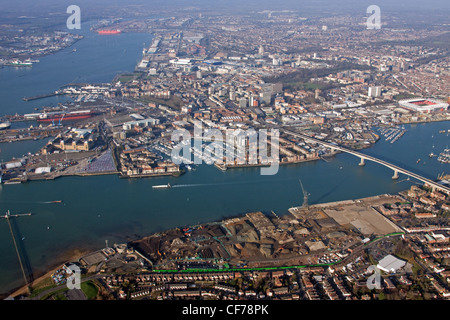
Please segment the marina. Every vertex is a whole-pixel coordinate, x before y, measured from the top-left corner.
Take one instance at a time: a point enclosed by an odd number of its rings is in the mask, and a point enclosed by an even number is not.
[[[407,131],[403,125],[402,127],[398,128],[384,128],[380,130],[380,133],[385,137],[385,141],[390,141],[390,143],[394,143],[403,136],[406,132]]]
[[[450,162],[450,149],[446,148],[445,150],[440,153],[437,159],[438,161],[442,163],[449,164]]]

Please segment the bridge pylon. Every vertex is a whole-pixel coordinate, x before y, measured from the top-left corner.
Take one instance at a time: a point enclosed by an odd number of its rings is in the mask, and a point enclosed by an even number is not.
[[[397,180],[399,177],[398,171],[394,170],[394,174],[392,178],[393,180]]]
[[[360,167],[365,166],[365,159],[364,158],[360,158],[361,160],[359,164],[359,166],[362,166]]]

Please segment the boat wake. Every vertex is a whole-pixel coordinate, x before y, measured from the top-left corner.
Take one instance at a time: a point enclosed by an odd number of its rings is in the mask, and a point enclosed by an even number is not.
[[[208,186],[221,185],[218,183],[214,183],[212,184],[181,184],[173,185],[172,188],[180,188],[197,187]]]
[[[172,188],[183,188],[198,187],[219,186],[228,185],[249,184],[257,184],[268,183],[281,182],[285,182],[291,180],[296,180],[294,179],[282,179],[276,180],[270,179],[272,180],[266,179],[268,180],[251,180],[236,182],[224,182],[212,183],[192,184],[177,184],[172,186]]]
[[[8,200],[4,201],[0,201],[0,203],[16,203],[33,204],[51,204],[64,203],[60,200],[50,201],[21,201]]]

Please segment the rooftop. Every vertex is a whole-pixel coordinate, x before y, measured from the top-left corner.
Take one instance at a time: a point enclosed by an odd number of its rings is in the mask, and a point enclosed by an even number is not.
[[[402,268],[406,265],[406,262],[400,259],[399,259],[392,255],[388,255],[381,259],[378,264],[377,267],[383,271],[388,272],[395,272]]]

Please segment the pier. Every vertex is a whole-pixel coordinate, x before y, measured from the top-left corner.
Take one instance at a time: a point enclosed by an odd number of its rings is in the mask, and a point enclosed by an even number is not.
[[[23,100],[25,101],[29,101],[41,99],[45,98],[59,95],[63,95],[64,94],[58,91],[54,91],[56,92],[45,94],[39,95],[28,97],[24,97]]]
[[[16,225],[16,232],[13,231],[15,231],[11,223],[11,218],[15,217],[15,218],[23,216],[31,216],[31,213],[14,214],[10,214],[10,213],[9,209],[4,216],[0,216],[3,218],[7,221],[9,228],[11,236],[18,259],[24,280],[25,284],[28,289],[29,294],[30,292],[30,283],[32,280],[32,274],[30,266],[28,259],[28,256],[24,253],[24,257],[27,268],[28,266],[29,276],[31,281],[29,281],[26,275],[24,264],[21,257],[20,249],[20,245],[17,243],[15,233],[18,232],[17,227]],[[22,252],[25,252],[24,251],[22,247]]]

